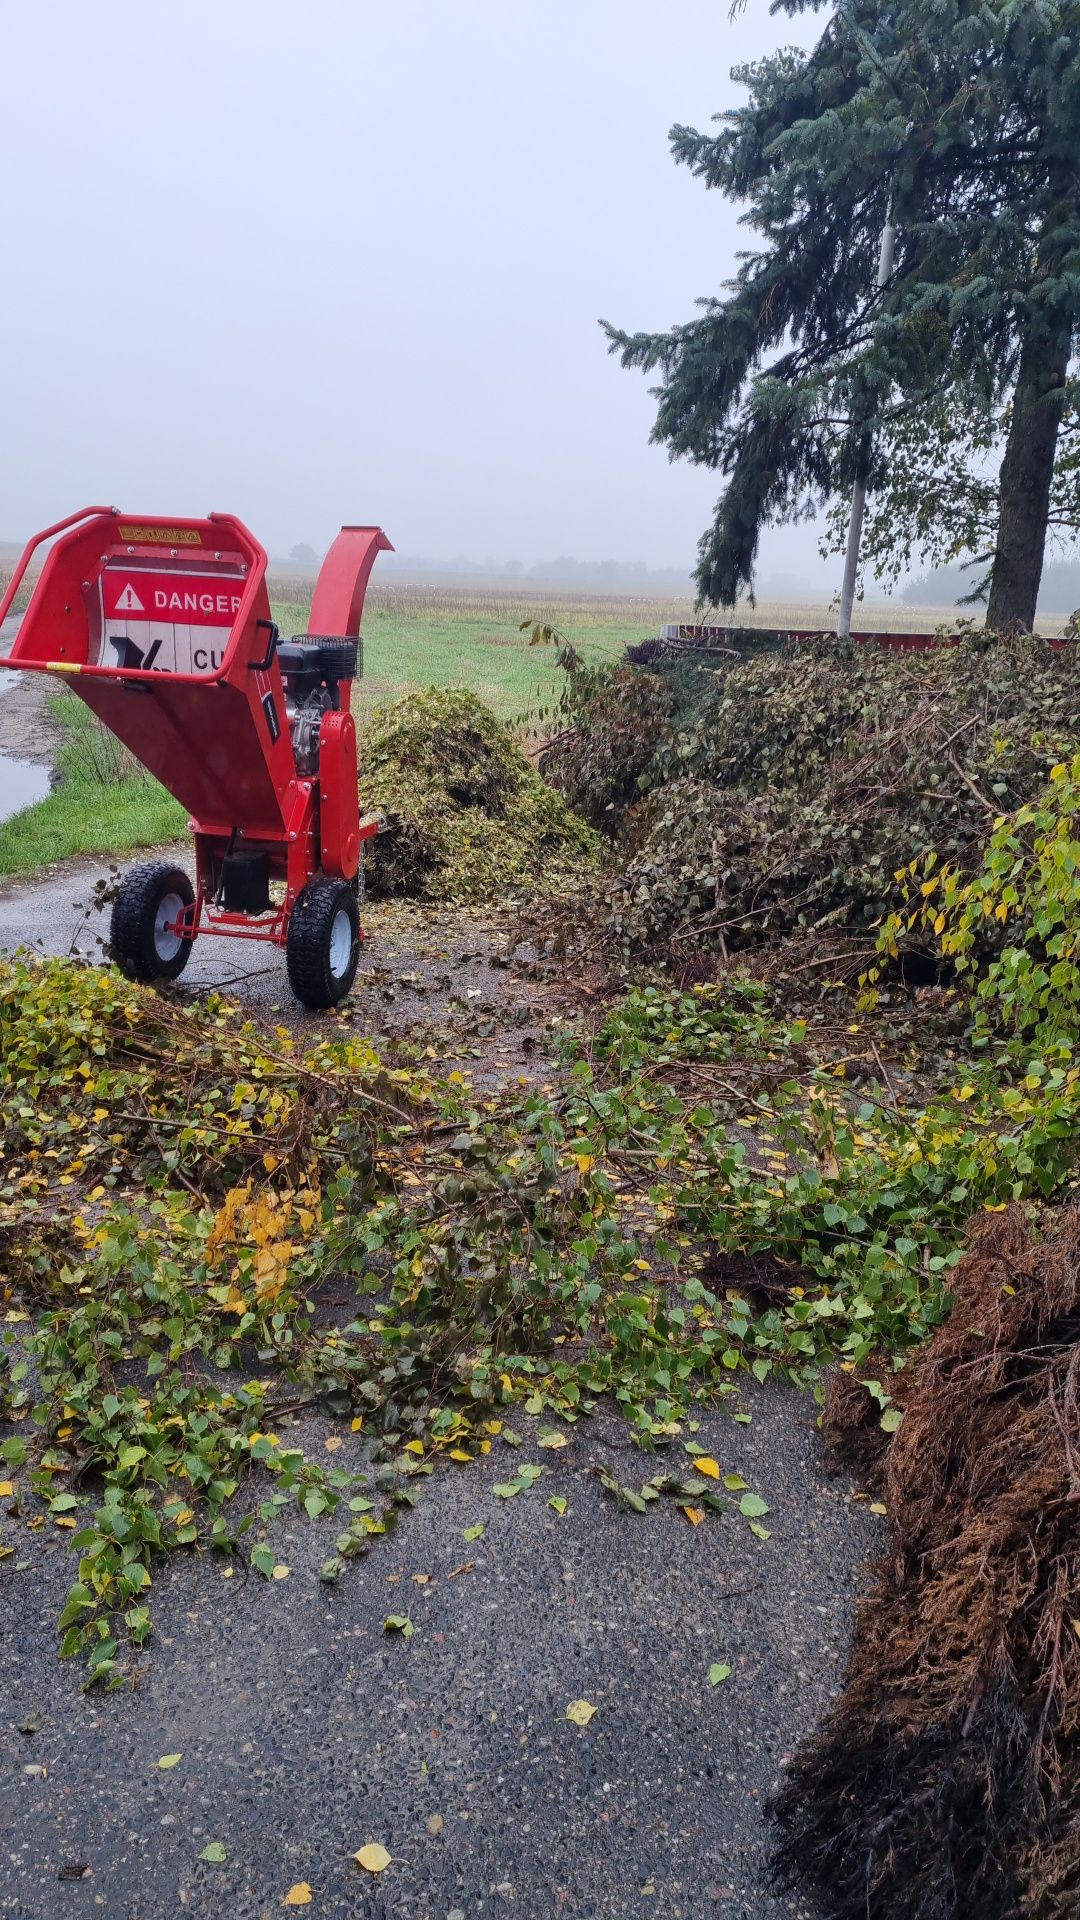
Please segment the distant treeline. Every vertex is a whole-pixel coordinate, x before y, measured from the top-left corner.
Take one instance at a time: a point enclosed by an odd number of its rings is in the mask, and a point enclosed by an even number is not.
[[[595,587],[640,593],[675,592],[685,597],[692,585],[689,569],[650,569],[644,562],[625,562],[611,559],[594,561],[564,555],[526,565],[522,561],[481,562],[458,556],[449,560],[397,553],[380,558],[380,569],[414,577],[427,576],[546,582],[569,587]]]
[[[906,605],[946,607],[960,604],[968,598],[986,570],[980,565],[968,568],[959,563],[934,571],[912,582],[905,590],[902,597]],[[1080,561],[1049,562],[1044,571],[1038,604],[1040,613],[1049,616],[1068,616],[1080,607]],[[979,602],[970,609],[976,617],[986,598],[984,593]]]

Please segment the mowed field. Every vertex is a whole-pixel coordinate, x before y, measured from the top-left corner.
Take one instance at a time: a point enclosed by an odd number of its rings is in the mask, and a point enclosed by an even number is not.
[[[368,591],[364,619],[364,677],[357,706],[362,709],[379,704],[410,687],[434,685],[469,688],[504,718],[529,726],[549,703],[559,677],[551,648],[530,646],[522,621],[552,625],[588,659],[615,658],[629,644],[655,636],[664,623],[694,621],[693,600],[643,598],[539,591],[534,583],[519,589],[486,590],[414,584],[372,585]],[[831,626],[834,617],[825,603],[797,604],[762,601],[754,608],[740,608],[736,618],[744,626],[805,629]],[[932,632],[938,624],[956,617],[943,610],[909,609],[894,603],[859,608],[855,624],[861,628]],[[279,575],[269,580],[274,614],[284,636],[307,629],[311,587],[309,579]]]

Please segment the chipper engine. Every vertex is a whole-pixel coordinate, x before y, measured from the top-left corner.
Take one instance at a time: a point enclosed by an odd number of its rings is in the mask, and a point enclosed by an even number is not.
[[[174,862],[141,863],[122,879],[110,923],[113,956],[129,976],[145,981],[177,978],[201,934],[268,942],[284,947],[291,989],[308,1008],[326,1009],[347,996],[356,973],[360,942],[359,901],[365,843],[377,826],[359,818],[356,731],[350,708],[352,683],[363,666],[360,624],[366,587],[376,555],[392,545],[378,527],[343,527],[327,555],[314,588],[309,632],[283,641],[271,617],[266,579],[267,555],[245,526],[231,515],[161,520],[93,506],[46,530],[30,542],[0,603],[0,626],[8,615],[35,550],[51,541],[11,651],[0,667],[58,675],[187,809],[195,850],[195,882]]]

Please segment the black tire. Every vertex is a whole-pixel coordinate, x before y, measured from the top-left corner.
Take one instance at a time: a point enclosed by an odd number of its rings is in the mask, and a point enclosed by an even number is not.
[[[289,982],[296,997],[311,1010],[322,1010],[336,1005],[348,995],[354,980],[359,959],[360,935],[358,902],[355,888],[349,882],[323,877],[312,880],[299,897],[290,917],[286,941],[286,958]],[[344,930],[347,923],[348,947],[344,946]]]
[[[163,922],[174,919],[179,901],[181,908],[192,905],[195,896],[190,878],[183,870],[169,863],[146,863],[131,870],[122,881],[111,913],[110,946],[113,959],[128,978],[146,982],[179,977],[190,956],[193,941],[165,932]]]

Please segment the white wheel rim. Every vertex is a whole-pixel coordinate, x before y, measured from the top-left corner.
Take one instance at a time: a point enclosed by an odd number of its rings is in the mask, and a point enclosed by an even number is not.
[[[340,908],[334,916],[331,926],[329,944],[329,960],[330,972],[335,980],[341,980],[347,973],[353,949],[353,931],[350,916],[345,908]]]
[[[184,913],[185,903],[178,893],[171,892],[164,895],[158,903],[154,925],[154,948],[159,962],[168,963],[175,959],[184,943],[181,935],[171,929]]]

